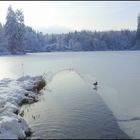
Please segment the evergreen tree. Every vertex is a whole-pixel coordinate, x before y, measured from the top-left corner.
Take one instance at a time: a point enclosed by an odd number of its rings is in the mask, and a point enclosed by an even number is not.
[[[8,54],[7,43],[7,38],[5,36],[4,28],[2,24],[0,22],[0,53],[4,54]]]
[[[4,33],[2,24],[0,22],[0,42],[4,41],[3,40]]]
[[[138,24],[137,25],[137,32],[136,36],[137,40],[140,40],[140,15],[139,13],[137,20]]]
[[[8,40],[8,45],[9,51],[12,53],[10,54],[24,53],[23,48],[24,32],[24,16],[21,10],[17,10],[15,13],[10,5],[7,12],[6,20],[5,29],[5,34]]]
[[[23,47],[24,43],[24,39],[25,29],[24,20],[24,16],[22,10],[16,10],[16,14],[17,26],[17,38],[16,36],[17,42],[17,46],[19,49],[19,51],[24,52],[24,45]]]
[[[137,18],[137,28],[136,35],[133,42],[133,47],[130,49],[135,50],[139,50],[140,48],[140,13]]]

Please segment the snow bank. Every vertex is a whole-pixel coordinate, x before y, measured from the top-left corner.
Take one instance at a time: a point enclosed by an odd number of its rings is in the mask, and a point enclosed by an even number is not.
[[[37,87],[37,84],[42,81],[44,82],[41,76],[33,77],[28,76],[24,76],[16,80],[7,79],[7,78],[0,81],[0,139],[17,139],[21,138],[21,139],[26,137],[26,135],[30,130],[25,120],[19,115],[19,111],[20,105],[24,104],[25,103],[32,103],[38,101],[38,97],[37,94],[34,89]],[[42,85],[45,86],[44,84]]]

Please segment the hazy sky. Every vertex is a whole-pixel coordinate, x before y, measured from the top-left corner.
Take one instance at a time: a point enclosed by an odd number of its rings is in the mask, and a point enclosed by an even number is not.
[[[23,1],[0,1],[0,22],[4,24],[5,23],[5,19],[8,6],[11,4],[14,10],[17,9],[22,9],[24,13],[25,20],[25,24],[31,26],[35,29],[38,29],[42,31],[44,29],[48,29],[48,31],[56,32],[61,30],[65,32],[65,31],[72,30],[80,30],[84,29],[91,30],[120,30],[125,28],[126,29],[128,28],[132,30],[135,30],[137,25],[137,17],[139,12],[140,14],[140,2],[138,1],[76,1]]]

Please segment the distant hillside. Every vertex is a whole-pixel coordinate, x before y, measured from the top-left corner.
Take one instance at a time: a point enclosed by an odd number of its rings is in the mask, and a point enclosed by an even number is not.
[[[47,27],[39,27],[36,29],[44,34],[56,34],[69,33],[67,32],[72,31],[72,29],[62,26],[54,25]]]

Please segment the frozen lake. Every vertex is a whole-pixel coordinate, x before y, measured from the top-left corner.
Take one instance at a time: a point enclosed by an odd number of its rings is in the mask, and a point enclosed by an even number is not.
[[[39,138],[43,137],[54,138],[75,138],[73,137],[82,138],[91,138],[93,137],[98,138],[123,137],[127,137],[124,133],[133,138],[140,138],[139,130],[140,131],[140,86],[140,51],[108,51],[106,52],[80,52],[44,53],[28,54],[25,56],[0,56],[0,62],[1,66],[0,71],[0,78],[10,77],[11,78],[16,78],[24,74],[33,75],[39,75],[46,72],[51,81],[49,81],[48,86],[49,90],[46,89],[41,97],[41,101],[26,108],[32,112],[27,114],[38,115],[34,110],[37,109],[40,115],[33,119],[30,115],[24,116],[34,132],[32,137]],[[92,89],[92,82],[96,80],[100,83],[96,91]],[[39,132],[36,130],[40,128]],[[98,134],[102,131],[101,135]],[[70,71],[71,68],[74,71]]]

